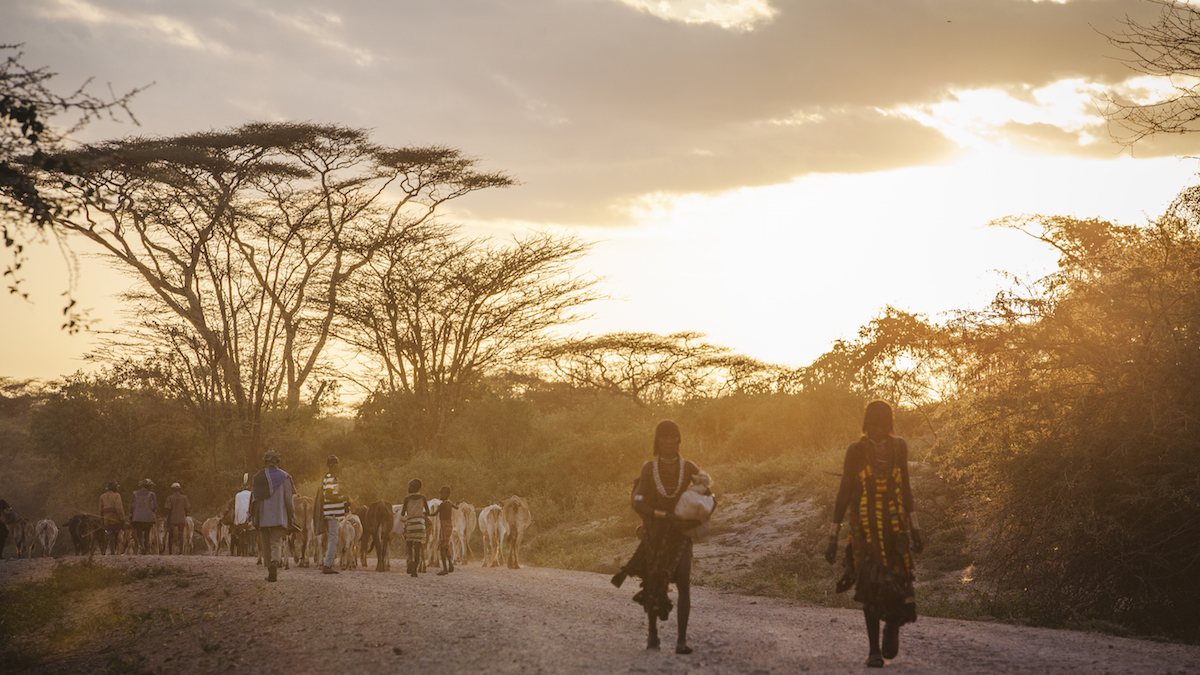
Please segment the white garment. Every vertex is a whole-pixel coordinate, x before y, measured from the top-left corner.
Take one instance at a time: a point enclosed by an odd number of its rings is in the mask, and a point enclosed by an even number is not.
[[[243,525],[250,522],[251,491],[247,489],[237,493],[235,496],[234,511],[234,525]]]

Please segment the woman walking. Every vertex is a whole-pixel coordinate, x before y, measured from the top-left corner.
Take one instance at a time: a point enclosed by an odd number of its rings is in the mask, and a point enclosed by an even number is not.
[[[637,576],[642,578],[641,590],[633,597],[646,611],[648,623],[647,649],[658,649],[660,645],[657,622],[667,620],[672,607],[668,594],[669,583],[674,582],[678,591],[678,629],[675,653],[688,655],[693,651],[687,644],[687,629],[690,612],[690,572],[693,552],[692,541],[686,532],[700,525],[700,521],[680,519],[675,512],[680,497],[694,481],[707,486],[708,479],[695,464],[680,457],[681,434],[677,424],[668,420],[660,423],[655,429],[654,450],[655,458],[644,463],[632,495],[632,507],[642,518],[645,537],[631,559],[611,581],[619,587],[627,575]]]
[[[921,553],[923,545],[914,511],[908,471],[908,453],[905,441],[893,435],[893,411],[888,403],[878,400],[867,405],[862,429],[865,434],[847,448],[825,556],[830,565],[836,560],[839,530],[847,509],[851,509],[851,533],[845,561],[845,572],[838,584],[839,592],[854,587],[854,600],[862,603],[869,643],[868,667],[883,667],[885,659],[893,659],[899,651],[899,630],[902,625],[916,621],[912,553]],[[882,650],[880,643],[880,621],[884,623]]]

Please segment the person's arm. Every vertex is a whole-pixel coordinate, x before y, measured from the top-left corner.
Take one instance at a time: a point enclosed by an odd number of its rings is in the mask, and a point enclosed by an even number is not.
[[[294,497],[294,487],[290,477],[284,481],[283,487],[286,491],[283,497],[285,504],[285,508],[287,519],[287,527],[289,531],[295,527]]]
[[[666,512],[654,509],[649,500],[649,492],[653,487],[653,481],[651,463],[646,461],[643,465],[637,487],[632,498],[634,510],[645,519],[660,518],[666,518]]]
[[[861,453],[858,443],[853,443],[847,449],[843,465],[843,471],[835,504],[833,518],[829,528],[828,542],[825,553],[825,557],[828,563],[832,564],[836,559],[839,531],[853,493],[859,469],[858,457]]]
[[[902,503],[905,513],[908,514],[912,552],[920,554],[923,550],[923,538],[919,527],[909,480],[908,451],[906,443],[903,439],[898,439],[897,458],[901,472],[901,495]]]

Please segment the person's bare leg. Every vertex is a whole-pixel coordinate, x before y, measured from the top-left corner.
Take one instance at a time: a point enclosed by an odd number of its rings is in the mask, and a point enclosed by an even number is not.
[[[880,648],[880,618],[864,611],[864,615],[866,623],[870,652],[866,664],[869,667],[881,667],[885,664]]]
[[[677,611],[678,629],[677,644],[675,650],[677,654],[689,654],[693,651],[687,644],[687,629],[690,613],[690,568],[692,560],[692,552],[690,547],[682,557],[676,570],[676,584],[678,592],[678,606]]]
[[[885,622],[883,627],[882,654],[885,659],[893,659],[898,655],[899,645],[899,624],[894,622]]]
[[[657,627],[657,618],[652,612],[647,612],[648,630],[647,644],[646,649],[651,650],[657,650],[660,646],[660,642]]]

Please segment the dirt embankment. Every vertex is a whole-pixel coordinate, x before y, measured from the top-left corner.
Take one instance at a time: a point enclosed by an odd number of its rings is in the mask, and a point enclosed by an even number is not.
[[[695,589],[689,640],[696,652],[687,656],[644,650],[645,620],[631,600],[636,580],[617,590],[604,575],[539,568],[515,570],[464,565],[451,575],[410,578],[396,564],[391,572],[351,571],[322,576],[316,568],[283,570],[277,583],[266,583],[264,570],[248,557],[97,557],[101,565],[178,565],[183,571],[104,589],[71,609],[68,622],[83,622],[96,615],[118,611],[125,617],[116,627],[60,645],[42,638],[6,648],[43,651],[39,663],[21,666],[27,672],[202,673],[251,670],[258,673],[354,672],[358,673],[413,672],[430,668],[452,673],[707,673],[862,672],[866,649],[861,614],[848,610],[815,608],[783,601]],[[1200,673],[1200,648],[1082,633],[940,619],[923,618],[902,633],[901,655],[887,666],[890,671],[929,673]],[[47,575],[54,561],[42,559],[0,562],[0,585],[14,584]],[[664,646],[675,642],[675,615],[661,628]]]

